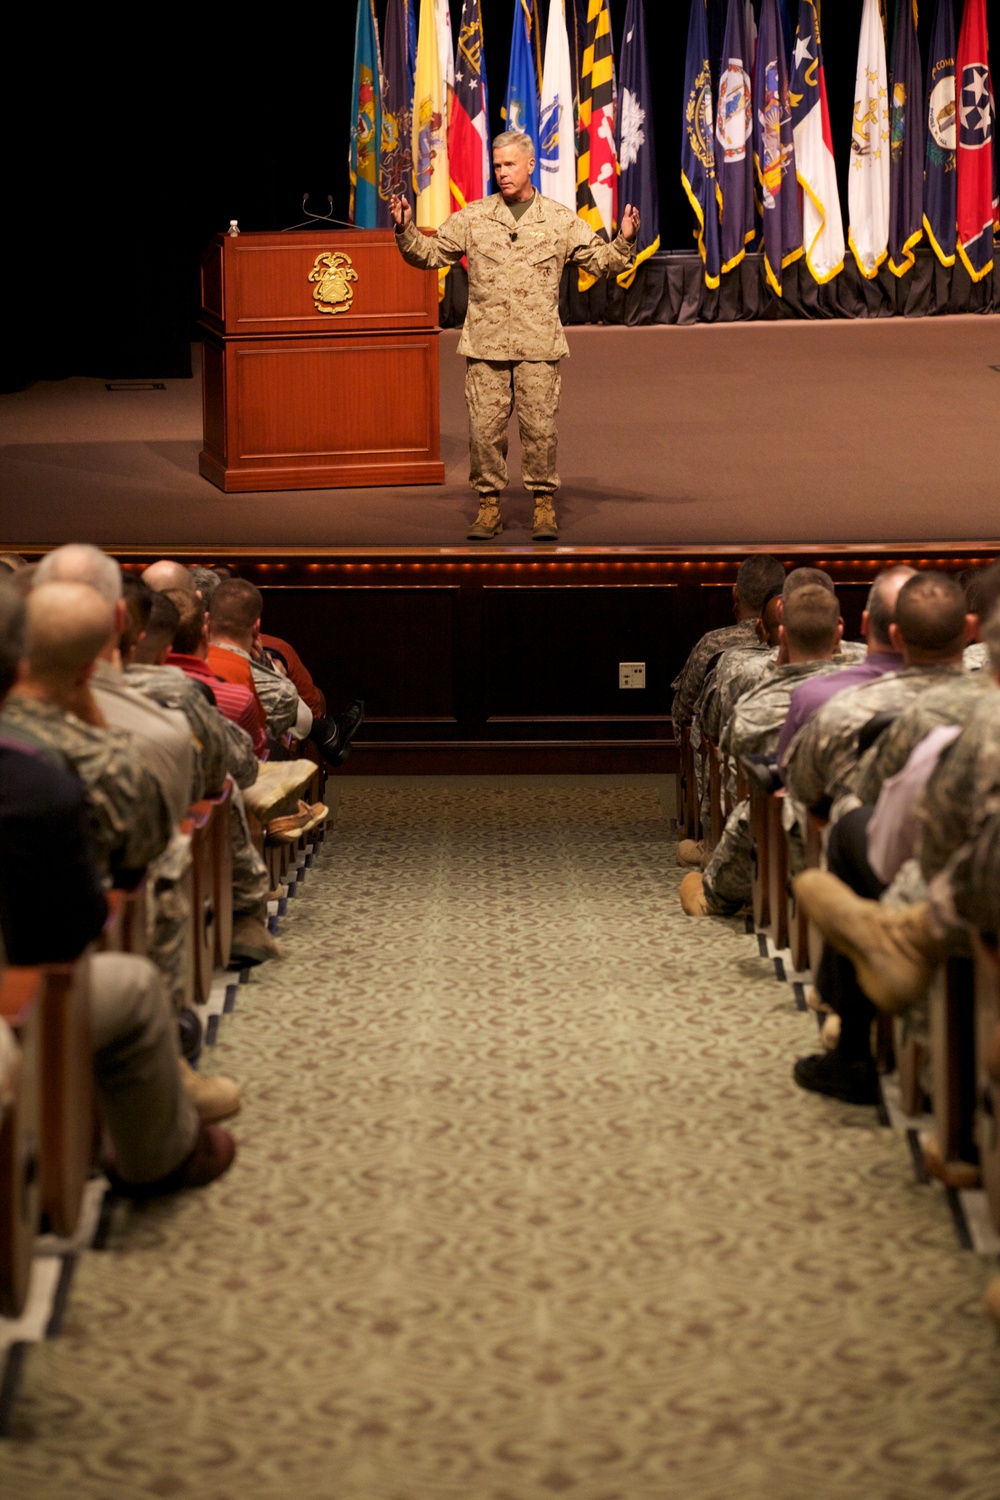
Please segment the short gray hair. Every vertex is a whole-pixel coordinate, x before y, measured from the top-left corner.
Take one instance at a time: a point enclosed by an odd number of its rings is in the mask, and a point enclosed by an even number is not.
[[[492,142],[492,150],[495,152],[514,147],[530,157],[535,155],[535,146],[532,138],[523,132],[513,131],[508,130],[497,135]]]
[[[58,547],[39,562],[34,581],[35,586],[56,582],[86,583],[95,589],[107,603],[113,606],[123,597],[122,576],[119,563],[94,545],[78,543]]]

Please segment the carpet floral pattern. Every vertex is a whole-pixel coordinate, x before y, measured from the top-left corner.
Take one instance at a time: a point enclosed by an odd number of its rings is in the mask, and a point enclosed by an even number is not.
[[[904,1139],[864,1110],[801,1094],[790,1080],[794,1056],[815,1048],[815,1028],[738,922],[688,920],[679,912],[674,840],[656,779],[343,781],[329,850],[283,923],[288,955],[244,986],[208,1066],[240,1077],[246,1093],[235,1169],[212,1189],[142,1208],[118,1207],[108,1247],[82,1258],[60,1336],[31,1350],[9,1439],[0,1449],[0,1488],[6,1498],[156,1496],[189,1500],[733,1500],[1000,1497],[1000,1347],[980,1301],[997,1264],[959,1248],[942,1191],[915,1183]]]

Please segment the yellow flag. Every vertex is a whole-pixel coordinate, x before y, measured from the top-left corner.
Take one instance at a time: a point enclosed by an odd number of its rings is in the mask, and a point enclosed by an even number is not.
[[[436,229],[448,217],[451,207],[447,142],[447,105],[439,56],[434,0],[421,0],[419,22],[412,127],[412,145],[416,203],[415,219],[418,227]]]

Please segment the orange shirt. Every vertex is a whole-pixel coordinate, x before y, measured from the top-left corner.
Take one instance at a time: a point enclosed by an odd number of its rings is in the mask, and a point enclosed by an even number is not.
[[[309,673],[295,649],[287,642],[279,638],[261,633],[260,640],[265,648],[272,649],[284,659],[289,677],[295,686],[301,698],[314,715],[321,714],[323,707],[322,698]]]
[[[247,688],[251,691],[261,710],[262,717],[266,720],[266,715],[257,693],[249,660],[241,654],[221,646],[210,644],[208,650],[208,665],[213,673],[224,680]]]

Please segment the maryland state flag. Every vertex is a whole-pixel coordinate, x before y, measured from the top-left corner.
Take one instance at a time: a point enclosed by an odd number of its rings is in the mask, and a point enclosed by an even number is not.
[[[373,228],[378,224],[379,155],[382,129],[381,100],[381,73],[374,5],[374,0],[358,0],[352,92],[353,112],[349,158],[350,190],[349,221],[360,227]]]
[[[958,254],[973,280],[982,280],[993,268],[994,120],[988,54],[986,0],[966,0],[957,54],[956,73],[958,112],[957,197]]]
[[[438,51],[438,38],[434,0],[421,0],[417,50],[417,62],[411,135],[416,198],[415,220],[418,227],[436,229],[450,213],[451,205],[447,141],[447,101]]]
[[[392,195],[410,197],[413,187],[411,132],[412,114],[412,77],[408,63],[407,11],[409,0],[388,0],[383,35],[382,115],[378,217],[379,227],[390,227],[392,222],[388,203]]]
[[[541,191],[541,170],[538,144],[540,73],[538,54],[538,23],[537,0],[514,0],[514,16],[509,74],[505,104],[502,114],[506,130],[527,134],[535,145],[535,167],[532,173],[532,183],[537,190]]]
[[[800,0],[795,48],[791,98],[797,179],[802,191],[803,241],[807,265],[813,278],[820,284],[828,283],[844,268],[845,240],[834,157],[821,42],[818,0]]]
[[[891,137],[890,180],[889,266],[894,276],[903,277],[916,263],[913,251],[923,234],[922,218],[924,153],[922,96],[922,68],[917,31],[916,0],[896,0],[891,69],[892,91],[890,125]]]
[[[787,60],[782,22],[775,0],[762,0],[754,84],[755,162],[762,207],[764,264],[768,281],[778,296],[782,296],[782,271],[803,255],[802,219],[796,182],[796,164]]]
[[[541,95],[538,148],[543,194],[575,212],[577,175],[574,112],[574,79],[577,75],[572,64],[566,16],[563,0],[550,0],[545,46]]]
[[[752,133],[752,92],[753,46],[747,41],[747,0],[728,0],[728,6],[717,95],[718,102],[715,118],[715,159],[720,198],[720,224],[722,273],[730,271],[743,260],[747,243],[753,240],[755,231],[755,210],[753,186]]]
[[[890,147],[891,139],[884,29],[880,0],[864,0],[857,66],[849,190],[849,242],[860,272],[867,279],[874,279],[888,252],[890,185]]]
[[[611,26],[608,0],[588,0],[586,29],[580,82],[577,166],[577,212],[596,233],[609,241],[616,231],[618,215],[618,165],[615,140],[616,92]],[[586,291],[597,279],[581,269],[578,274],[579,290]]]
[[[643,5],[642,0],[628,0],[621,57],[621,86],[618,104],[617,152],[620,170],[619,199],[623,205],[632,204],[640,214],[640,226],[635,260],[629,269],[618,274],[617,280],[624,288],[632,285],[637,267],[659,249],[658,203],[655,150],[652,127],[652,104]]]
[[[695,215],[697,226],[694,233],[704,265],[705,286],[713,289],[719,286],[721,269],[719,223],[718,188],[715,166],[712,85],[712,74],[708,55],[709,41],[705,0],[692,0],[689,22],[685,67],[685,95],[682,144],[682,183]]]
[[[454,94],[449,125],[449,160],[452,199],[461,207],[486,195],[491,180],[491,161],[489,151],[488,109],[480,0],[465,0],[456,51]]]
[[[936,255],[943,266],[952,267],[955,262],[957,206],[956,197],[957,116],[955,63],[956,47],[952,0],[938,0],[927,70],[926,101],[926,141],[923,204],[923,224]]]

